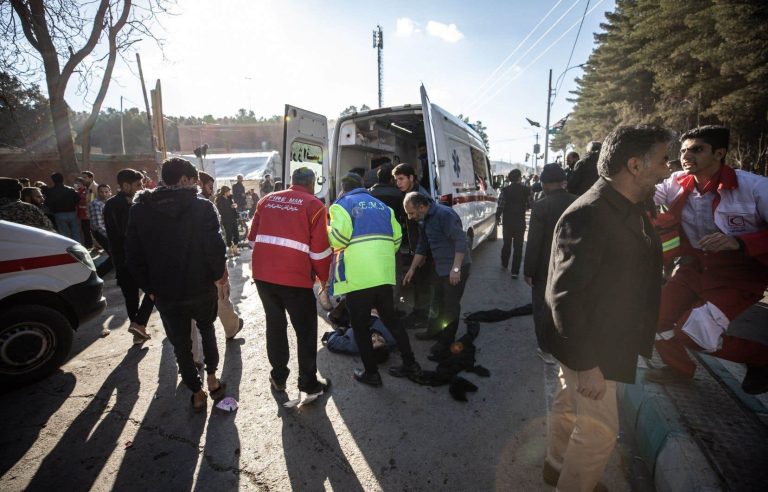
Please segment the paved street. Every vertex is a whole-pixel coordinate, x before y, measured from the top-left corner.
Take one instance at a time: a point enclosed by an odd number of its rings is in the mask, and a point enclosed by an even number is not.
[[[531,316],[483,325],[477,341],[477,362],[490,370],[491,378],[463,374],[480,387],[465,403],[452,400],[446,387],[424,387],[383,374],[384,387],[376,390],[353,382],[352,369],[361,365],[359,359],[330,353],[318,342],[318,365],[321,375],[332,380],[331,392],[312,405],[294,411],[281,408],[287,398],[270,391],[264,335],[264,314],[251,279],[247,252],[241,261],[231,262],[232,298],[247,321],[241,337],[228,343],[219,329],[222,378],[242,407],[231,415],[217,410],[195,415],[190,410],[189,391],[180,384],[171,345],[166,341],[156,312],[151,319],[152,340],[141,348],[132,346],[120,294],[111,274],[105,284],[109,305],[102,318],[81,328],[76,337],[71,360],[57,373],[38,384],[0,395],[0,490],[235,490],[548,490],[540,481],[545,445],[545,410],[554,385],[554,370],[545,366],[536,355]],[[473,254],[474,264],[462,307],[464,312],[498,307],[505,309],[530,302],[529,290],[522,278],[513,282],[499,264],[500,241],[481,245]],[[605,476],[611,490],[630,490],[615,452]],[[429,342],[413,341],[418,359],[426,369],[435,366],[426,359]],[[294,340],[288,398],[297,396]],[[101,337],[102,326],[110,329],[110,336]],[[321,319],[320,335],[330,327]],[[393,356],[387,366],[400,360]]]

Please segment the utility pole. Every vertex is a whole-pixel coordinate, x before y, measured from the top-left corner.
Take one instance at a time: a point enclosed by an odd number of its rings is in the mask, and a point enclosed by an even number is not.
[[[151,112],[146,89],[144,81],[143,73],[139,53],[136,53],[141,85],[145,104],[148,126],[150,142],[150,148],[156,160],[155,149],[154,136],[152,128]]]
[[[538,131],[536,134],[536,142],[534,146],[533,151],[534,174],[538,174],[538,156],[540,152],[539,137]]]
[[[548,144],[550,128],[550,112],[551,108],[552,86],[552,69],[550,69],[549,72],[547,106],[545,137],[544,162],[545,166],[548,162]]]
[[[373,48],[377,49],[378,75],[378,106],[380,109],[383,105],[383,32],[381,26],[377,24],[377,29],[373,31]]]
[[[125,141],[124,132],[124,128],[123,115],[124,117],[123,108],[123,96],[120,96],[120,126],[121,134],[122,152],[124,156],[126,154]]]

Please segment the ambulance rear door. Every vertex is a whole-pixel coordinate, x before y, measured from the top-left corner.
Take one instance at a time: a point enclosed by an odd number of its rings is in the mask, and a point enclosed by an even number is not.
[[[423,83],[420,90],[425,133],[428,158],[429,181],[430,185],[428,192],[436,199],[440,193],[438,183],[439,178],[438,171],[438,162],[437,141],[436,143],[432,106]]]
[[[327,120],[325,116],[286,104],[285,108],[284,127],[283,156],[282,163],[284,183],[288,186],[294,170],[301,167],[307,167],[313,170],[316,176],[315,194],[319,199],[324,199],[328,192],[329,161]]]

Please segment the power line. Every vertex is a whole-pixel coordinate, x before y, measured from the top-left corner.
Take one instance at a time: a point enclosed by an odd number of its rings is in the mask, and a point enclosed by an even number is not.
[[[568,61],[565,66],[566,72],[570,65],[574,51],[578,41],[580,34],[589,6],[591,0],[587,0],[584,12],[578,29],[577,34],[572,47],[569,57]],[[556,88],[550,105],[553,105],[561,87],[564,82],[565,78],[562,78],[559,84]]]
[[[581,22],[576,22],[551,44],[546,48],[535,58],[531,62],[518,72],[511,78],[506,81],[506,83],[490,96],[474,107],[478,108],[489,102],[494,98],[512,82],[521,76],[531,66],[543,56],[574,28]],[[598,7],[604,0],[600,0],[585,14],[588,15]]]
[[[478,105],[477,102],[489,91],[506,77],[517,66],[519,62],[539,44],[562,20],[581,0],[576,0],[548,29],[521,55],[513,62],[511,66],[506,69],[493,83],[478,94],[475,97],[469,104],[470,109],[474,109]]]
[[[483,82],[478,88],[478,90],[482,89],[498,72],[515,53],[516,53],[538,28],[560,4],[564,0],[558,0],[556,4],[548,11],[525,37],[515,48],[492,72]]]

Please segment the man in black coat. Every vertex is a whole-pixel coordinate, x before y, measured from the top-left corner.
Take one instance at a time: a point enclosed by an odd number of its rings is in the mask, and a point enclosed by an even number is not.
[[[501,189],[496,215],[497,223],[501,223],[503,227],[503,244],[501,252],[501,266],[506,269],[509,263],[510,251],[512,254],[512,265],[511,270],[513,280],[518,277],[522,259],[523,245],[526,226],[525,215],[530,203],[531,190],[521,184],[521,170],[513,169],[508,175],[509,185]]]
[[[133,203],[134,195],[143,189],[143,173],[133,169],[123,169],[117,173],[118,193],[106,201],[103,212],[105,226],[108,242],[109,254],[115,269],[117,283],[123,295],[130,324],[128,330],[133,336],[133,344],[141,344],[152,337],[146,329],[150,316],[154,307],[154,302],[146,292],[140,302],[140,288],[126,263],[125,242],[130,209]]]
[[[579,196],[585,193],[599,178],[597,166],[601,146],[601,142],[593,141],[588,144],[586,148],[587,154],[585,157],[577,162],[569,179],[567,189],[572,194]]]
[[[524,264],[524,272],[525,280],[532,289],[533,316],[538,347],[537,354],[548,364],[555,364],[548,338],[547,326],[551,326],[551,316],[546,307],[545,295],[550,259],[550,251],[556,224],[561,215],[577,197],[567,192],[564,188],[566,181],[566,172],[557,164],[548,164],[544,167],[540,177],[545,197],[533,203],[530,219],[530,226],[527,239]]]
[[[191,320],[195,320],[201,335],[208,389],[214,399],[223,396],[223,384],[215,377],[219,358],[213,323],[217,315],[218,297],[216,283],[227,283],[225,245],[221,236],[218,216],[211,201],[198,196],[197,186],[198,172],[190,162],[180,158],[173,158],[163,162],[161,174],[164,185],[140,194],[130,212],[126,242],[127,263],[140,287],[153,296],[168,338],[173,346],[183,382],[192,392],[192,405],[195,410],[205,409],[207,397],[193,360],[190,327]]]
[[[663,128],[651,126],[619,127],[606,138],[601,151],[598,167],[601,177],[593,187],[568,207],[557,224],[552,248],[546,297],[554,322],[552,353],[560,362],[559,389],[553,401],[549,419],[548,447],[543,476],[544,481],[560,490],[593,490],[601,477],[615,444],[618,431],[616,382],[634,383],[638,355],[651,355],[659,309],[662,274],[662,258],[660,242],[643,209],[642,203],[653,194],[656,183],[667,177],[667,147],[673,136]]]

